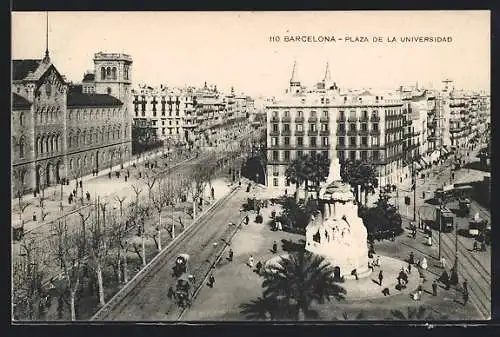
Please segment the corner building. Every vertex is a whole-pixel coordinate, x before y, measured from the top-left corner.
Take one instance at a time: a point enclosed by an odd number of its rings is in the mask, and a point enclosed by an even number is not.
[[[405,177],[403,143],[404,139],[403,128],[405,106],[398,92],[387,92],[373,93],[369,91],[341,91],[335,83],[331,83],[327,64],[324,79],[310,90],[302,86],[296,78],[295,65],[288,92],[279,99],[272,102],[266,106],[267,124],[267,184],[271,187],[282,188],[293,185],[286,179],[285,172],[290,162],[299,156],[316,152],[331,159],[337,157],[341,162],[345,159],[371,161],[377,168],[377,173],[382,185],[400,183]]]
[[[85,75],[83,83],[78,85],[67,82],[52,63],[47,51],[44,59],[24,60],[13,60],[11,125],[12,133],[11,153],[12,157],[12,181],[13,195],[22,194],[60,183],[64,179],[73,179],[89,174],[94,170],[102,170],[130,159],[131,151],[131,117],[128,110],[130,91],[130,66],[132,61],[129,55],[99,53],[95,54],[94,63],[96,76]]]

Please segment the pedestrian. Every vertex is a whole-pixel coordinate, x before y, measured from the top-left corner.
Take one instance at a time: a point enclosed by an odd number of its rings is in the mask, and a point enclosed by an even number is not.
[[[256,265],[255,272],[259,275],[261,275],[263,265],[261,261],[258,261]]]
[[[211,195],[212,199],[215,199],[215,191],[213,186],[211,189]]]
[[[277,253],[277,245],[276,241],[274,241],[272,247],[272,251],[274,254]]]
[[[381,256],[377,256],[375,262],[375,266],[379,267],[381,266],[380,257]]]
[[[414,253],[412,252],[410,252],[409,257],[409,262],[410,264],[414,264],[415,260],[414,262]]]
[[[83,184],[81,179],[79,183],[80,187],[81,188],[82,188],[82,184]]]
[[[463,306],[465,306],[467,304],[469,296],[468,293],[468,291],[464,291],[463,294]]]
[[[408,265],[408,268],[407,269],[409,274],[411,274],[411,270],[412,266],[410,262]]]
[[[446,261],[445,257],[442,257],[440,261],[441,265],[441,266],[444,270],[446,267]]]
[[[435,279],[432,284],[432,286],[433,296],[437,296],[437,282]]]
[[[215,278],[213,274],[211,275],[210,276],[208,282],[208,286],[211,288],[213,288],[213,286],[215,282]]]
[[[33,212],[32,219],[34,221],[36,221],[37,217],[36,218],[36,214],[37,213]]]
[[[368,268],[371,269],[371,272],[375,271],[374,270],[373,260],[370,259],[368,262]]]
[[[254,263],[254,259],[252,255],[251,254],[248,260],[248,266],[251,268],[253,268]]]
[[[382,292],[384,296],[389,296],[390,294],[389,288],[385,287],[387,288],[384,288]]]
[[[383,276],[383,272],[384,271],[380,270],[378,275],[379,285],[382,286]]]
[[[467,279],[465,279],[462,286],[463,286],[463,290],[464,292],[468,292],[468,284]]]
[[[86,195],[87,199],[87,201],[90,201],[91,196],[89,192],[87,191]]]
[[[233,260],[233,254],[234,254],[231,248],[230,247],[228,259],[230,262]]]
[[[479,250],[478,242],[475,240],[473,244],[473,251],[475,251]]]

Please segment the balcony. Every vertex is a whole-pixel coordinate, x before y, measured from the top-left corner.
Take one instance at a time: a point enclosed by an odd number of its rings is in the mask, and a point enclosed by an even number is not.
[[[308,122],[312,123],[316,123],[318,119],[316,118],[318,117],[309,117],[308,120]]]
[[[362,122],[368,122],[369,119],[368,116],[363,116],[359,118],[359,121]]]
[[[380,117],[378,116],[372,115],[370,119],[371,122],[378,122],[380,121]]]
[[[275,123],[279,123],[279,117],[277,116],[272,116],[270,120],[271,122]]]
[[[295,117],[295,123],[303,123],[304,121],[304,117]]]
[[[283,130],[282,132],[281,130],[281,135],[284,136],[291,136],[291,131],[289,130]]]
[[[328,130],[324,130],[326,131],[320,131],[320,135],[323,136],[328,136],[330,135],[330,131]]]
[[[344,144],[337,144],[336,149],[341,150],[345,149],[348,147]]]
[[[360,144],[360,147],[363,148],[368,148],[368,144],[367,143],[365,144],[361,143],[363,144]]]
[[[310,136],[317,136],[319,134],[318,130],[313,130],[315,131],[311,130],[308,130],[308,133],[306,133]]]
[[[321,143],[319,146],[320,148],[325,149],[329,148],[331,146],[328,144]]]
[[[297,131],[297,129],[294,133],[295,136],[303,136],[304,135],[304,131]]]
[[[329,117],[327,116],[324,116],[320,117],[320,122],[329,122]]]
[[[356,116],[349,116],[348,119],[349,122],[357,122],[357,120],[358,120]]]
[[[336,130],[337,134],[341,135],[345,135],[346,134],[346,130],[344,127],[343,129],[337,128]]]
[[[356,136],[357,134],[357,130],[349,130],[348,132],[347,130],[347,135],[350,136]]]
[[[345,116],[340,116],[337,118],[337,122],[345,122],[346,120]]]
[[[367,130],[360,130],[359,133],[361,135],[368,135],[369,133],[369,131]]]
[[[269,132],[270,136],[279,136],[279,131],[275,131],[273,130]]]

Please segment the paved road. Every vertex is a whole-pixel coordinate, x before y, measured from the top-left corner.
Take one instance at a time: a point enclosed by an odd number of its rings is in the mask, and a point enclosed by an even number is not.
[[[172,268],[176,256],[181,253],[186,253],[191,256],[189,264],[190,273],[194,274],[197,282],[201,281],[213,262],[217,254],[222,250],[224,243],[223,239],[228,238],[236,227],[227,225],[231,222],[236,223],[242,220],[238,210],[248,195],[243,189],[237,189],[231,196],[214,207],[201,221],[196,224],[194,229],[185,236],[179,238],[178,244],[174,245],[147,277],[138,284],[134,290],[106,314],[102,319],[107,321],[120,320],[134,320],[138,321],[155,320],[176,320],[179,312],[178,308],[167,296],[167,288],[175,285],[175,279],[172,275]]]

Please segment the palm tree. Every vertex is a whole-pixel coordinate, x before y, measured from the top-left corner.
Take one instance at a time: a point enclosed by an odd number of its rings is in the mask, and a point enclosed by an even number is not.
[[[295,252],[281,258],[272,272],[266,274],[263,284],[264,292],[264,298],[278,298],[282,297],[296,308],[295,314],[298,320],[304,320],[307,313],[312,302],[315,301],[322,303],[325,299],[329,301],[331,297],[340,300],[345,298],[346,290],[333,281],[333,268],[323,257],[315,255],[303,249],[301,251]]]
[[[313,185],[316,190],[317,195],[317,199],[319,199],[320,186],[322,182],[325,182],[329,174],[330,161],[328,157],[316,154],[312,154],[309,158],[306,163],[306,167],[308,167],[307,174],[308,172],[308,180],[312,182]]]
[[[434,315],[433,312],[429,312],[428,308],[424,306],[419,306],[418,308],[412,307],[408,307],[406,316],[401,310],[391,310],[391,315],[388,319],[411,320],[447,320],[448,316],[438,312],[435,312],[437,316]]]
[[[307,161],[307,156],[301,156],[293,160],[292,160],[286,170],[285,175],[290,181],[296,185],[296,203],[298,203],[300,199],[299,192],[300,185],[306,181],[307,177],[306,165]]]

